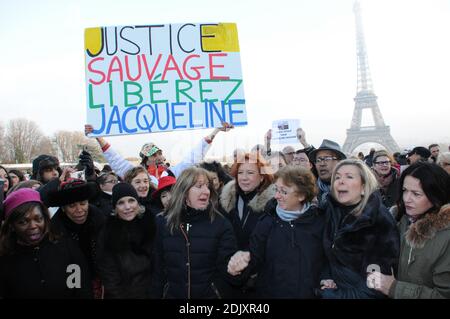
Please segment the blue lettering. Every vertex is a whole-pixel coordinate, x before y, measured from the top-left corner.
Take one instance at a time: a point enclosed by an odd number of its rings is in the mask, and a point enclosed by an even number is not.
[[[159,129],[159,130],[163,131],[167,129],[170,123],[169,122],[169,103],[165,103],[165,110],[166,122],[165,126],[162,126],[161,123],[159,116],[159,104],[155,104],[156,114],[156,122]]]
[[[192,128],[197,127],[201,127],[203,126],[202,122],[198,121],[196,121],[200,124],[195,125],[193,122],[193,116],[194,116],[192,107],[192,103],[190,102],[188,103],[189,111],[189,127]]]
[[[122,129],[119,111],[118,108],[118,106],[114,105],[116,106],[113,106],[111,114],[109,120],[106,130],[106,134],[109,134],[111,129],[112,124],[118,124],[118,128],[120,133],[122,133]]]
[[[221,102],[222,106],[222,110],[221,115],[218,109],[216,107],[213,101],[209,101],[209,109],[211,122],[211,126],[214,127],[214,113],[216,114],[220,121],[220,123],[225,122],[225,104],[223,101]]]
[[[141,106],[140,106],[137,112],[136,117],[136,121],[139,129],[148,131],[149,132],[153,131],[151,129],[155,121],[155,113],[151,105],[149,104],[145,104]],[[144,115],[143,113],[142,117],[146,125],[146,126],[141,125],[140,119],[140,115],[141,113],[144,109],[144,107],[146,107],[150,109],[152,116],[152,120],[150,124],[145,113]]]
[[[103,108],[99,109],[101,110],[101,126],[98,130],[94,129],[93,130],[93,134],[99,134],[103,133],[103,132],[105,128],[105,122],[106,124],[105,117],[105,109]]]
[[[238,126],[248,125],[247,121],[239,122],[235,122],[233,119],[233,114],[240,114],[245,112],[242,110],[233,110],[233,105],[238,104],[244,105],[245,104],[245,100],[241,99],[238,99],[234,100],[228,100],[229,113],[230,117],[230,124]]]
[[[175,107],[181,105],[186,105],[186,103],[184,102],[180,103],[173,103],[171,104],[172,114],[172,127],[174,130],[178,128],[187,128],[187,126],[185,125],[176,125],[176,117],[183,117],[184,114],[182,113],[176,113],[175,111]]]
[[[125,132],[128,133],[133,133],[137,132],[137,130],[136,128],[130,129],[126,126],[126,122],[127,114],[130,110],[137,110],[137,107],[135,106],[131,107],[126,108],[122,116],[122,126]]]

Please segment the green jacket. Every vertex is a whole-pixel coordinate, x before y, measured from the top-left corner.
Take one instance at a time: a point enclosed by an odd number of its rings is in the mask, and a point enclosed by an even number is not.
[[[401,249],[398,273],[398,277],[391,287],[389,293],[389,297],[397,299],[423,299],[450,298],[450,204],[446,204],[437,214],[430,213],[413,224],[408,225],[408,216],[403,216],[399,224],[401,239]]]

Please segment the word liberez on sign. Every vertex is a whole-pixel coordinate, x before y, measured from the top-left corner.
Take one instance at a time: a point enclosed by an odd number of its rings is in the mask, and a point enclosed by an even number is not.
[[[237,126],[247,125],[247,121],[236,23],[198,24],[176,24],[103,27],[85,29],[86,87],[87,97],[87,122],[94,126],[93,136],[117,135],[217,127],[224,121]]]

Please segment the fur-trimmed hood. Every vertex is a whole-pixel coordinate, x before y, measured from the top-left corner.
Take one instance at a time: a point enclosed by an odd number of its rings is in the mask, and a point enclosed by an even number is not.
[[[442,207],[438,213],[429,213],[425,216],[410,226],[405,235],[406,236],[406,240],[411,247],[416,248],[420,248],[424,247],[425,243],[429,240],[435,237],[436,233],[447,228],[450,228],[450,203]]]
[[[236,185],[236,180],[232,180],[223,187],[222,192],[220,198],[220,203],[221,207],[225,210],[225,212],[229,213],[236,207],[237,193],[235,183]],[[265,189],[262,193],[256,195],[248,204],[254,212],[263,212],[266,204],[269,200],[275,196],[275,187],[272,183],[270,186]]]

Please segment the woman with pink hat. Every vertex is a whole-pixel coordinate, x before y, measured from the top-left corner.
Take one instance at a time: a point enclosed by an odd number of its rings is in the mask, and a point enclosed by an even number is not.
[[[3,203],[4,209],[5,221],[0,230],[0,298],[88,298],[92,297],[90,286],[87,276],[87,263],[79,248],[66,238],[57,236],[51,228],[49,211],[42,202],[38,192],[29,188],[24,188],[11,193]]]

